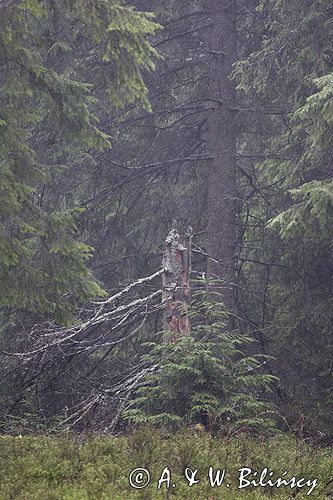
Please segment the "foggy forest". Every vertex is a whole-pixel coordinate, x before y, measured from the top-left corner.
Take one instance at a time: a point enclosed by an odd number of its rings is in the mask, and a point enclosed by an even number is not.
[[[333,498],[333,2],[327,0],[0,0],[0,500],[204,499]]]

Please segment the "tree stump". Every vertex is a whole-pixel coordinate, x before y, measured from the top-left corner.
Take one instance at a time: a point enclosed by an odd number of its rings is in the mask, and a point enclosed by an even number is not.
[[[173,221],[172,228],[167,237],[165,243],[165,251],[163,257],[163,273],[162,275],[163,289],[162,299],[164,306],[163,328],[166,333],[171,334],[171,340],[169,335],[165,335],[165,341],[176,342],[179,337],[185,335],[190,335],[190,320],[188,316],[188,311],[191,297],[190,282],[189,284],[191,269],[191,250],[192,228],[188,227],[185,232],[180,222]]]

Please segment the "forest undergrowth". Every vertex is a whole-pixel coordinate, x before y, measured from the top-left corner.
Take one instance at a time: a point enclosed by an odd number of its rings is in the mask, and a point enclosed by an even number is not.
[[[333,471],[333,456],[330,448],[321,448],[306,441],[282,433],[271,437],[240,435],[228,437],[213,437],[198,427],[174,434],[155,430],[146,427],[117,437],[96,435],[84,438],[78,435],[0,436],[0,465],[1,477],[0,500],[106,500],[175,498],[184,499],[220,499],[232,500],[244,498],[254,500],[273,498],[277,500],[293,498],[311,498],[316,499],[331,498],[329,484]],[[250,486],[239,489],[239,469],[249,467],[259,476],[266,467],[274,480],[286,472],[285,478],[317,480],[317,484],[307,496],[311,487],[295,488],[288,486],[274,487]],[[129,479],[131,472],[141,466],[150,472],[150,483],[145,487],[139,490],[130,485]],[[210,466],[214,479],[218,470],[226,472],[221,486],[212,486],[209,477]],[[139,478],[133,473],[131,482],[139,484]],[[198,482],[189,487],[191,476]],[[170,485],[167,478],[166,466],[170,472]],[[192,469],[187,471],[188,480],[185,475],[185,468]]]

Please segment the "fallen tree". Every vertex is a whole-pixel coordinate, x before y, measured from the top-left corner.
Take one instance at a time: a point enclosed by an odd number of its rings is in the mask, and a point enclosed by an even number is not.
[[[75,386],[75,398],[63,398],[63,407],[60,412],[64,418],[63,423],[81,428],[90,427],[112,431],[116,428],[120,415],[133,391],[138,387],[146,375],[158,369],[158,365],[143,364],[140,359],[133,359],[131,365],[108,374],[102,367],[115,350],[123,348],[145,328],[149,328],[148,322],[154,319],[156,334],[164,328],[170,332],[172,341],[176,340],[177,336],[190,333],[190,325],[187,313],[190,297],[190,260],[191,228],[182,234],[180,227],[175,221],[166,240],[162,268],[148,276],[140,278],[126,285],[117,293],[105,299],[83,306],[74,325],[67,327],[57,325],[53,320],[36,324],[28,331],[17,331],[18,344],[24,347],[17,351],[0,351],[7,375],[19,365],[23,379],[22,388],[11,406],[10,413],[14,415],[19,412],[20,405],[27,394],[34,394],[38,412],[42,416],[48,416],[53,413],[49,403],[50,396],[62,398],[53,393],[52,388],[61,386],[65,375]],[[94,376],[102,371],[103,375],[99,380]],[[171,338],[169,336],[161,335],[161,341]],[[162,323],[159,317],[160,311],[164,311]],[[78,369],[78,364],[84,367],[88,369]],[[151,293],[146,293],[149,286]]]

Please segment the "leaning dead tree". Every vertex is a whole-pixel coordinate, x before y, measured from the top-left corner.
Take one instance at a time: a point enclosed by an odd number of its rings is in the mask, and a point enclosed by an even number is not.
[[[191,245],[192,229],[184,230],[180,223],[174,222],[166,240],[162,268],[149,276],[141,278],[127,285],[119,292],[105,299],[86,305],[81,311],[76,323],[70,327],[59,326],[53,322],[45,322],[34,325],[29,331],[18,332],[17,336],[23,348],[21,352],[0,352],[0,356],[7,358],[8,370],[19,365],[24,377],[23,389],[13,404],[12,413],[15,414],[15,405],[19,405],[29,392],[34,393],[41,414],[47,415],[49,395],[55,386],[59,387],[64,377],[71,380],[72,390],[66,409],[59,408],[66,416],[65,423],[81,428],[91,422],[93,427],[112,432],[116,427],[122,412],[134,391],[144,383],[146,375],[161,368],[157,365],[152,366],[141,360],[140,355],[133,359],[128,367],[119,370],[118,365],[113,373],[109,373],[107,361],[116,353],[127,347],[139,335],[152,325],[151,319],[158,321],[159,313],[163,312],[163,320],[158,331],[163,330],[162,340],[176,342],[181,335],[190,335],[190,323],[188,312],[190,300]],[[145,293],[148,288],[150,293]]]

